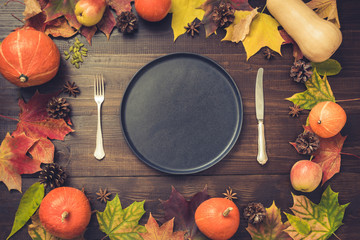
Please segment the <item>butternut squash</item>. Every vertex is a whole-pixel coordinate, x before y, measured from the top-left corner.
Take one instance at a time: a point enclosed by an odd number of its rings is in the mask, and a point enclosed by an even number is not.
[[[306,58],[313,62],[322,62],[330,58],[340,45],[342,41],[342,35],[339,29],[332,23],[321,18],[301,0],[267,0],[267,8],[272,15],[293,39],[297,43],[303,54]]]

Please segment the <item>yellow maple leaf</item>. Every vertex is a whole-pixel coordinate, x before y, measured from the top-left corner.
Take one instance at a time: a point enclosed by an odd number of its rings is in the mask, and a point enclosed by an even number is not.
[[[280,34],[278,30],[279,24],[275,19],[267,14],[259,13],[253,20],[250,26],[250,31],[243,41],[242,40],[247,56],[247,60],[252,56],[258,52],[261,48],[266,46],[270,48],[281,55],[281,46],[284,41]]]
[[[327,18],[327,20],[332,22],[339,28],[340,28],[340,24],[338,14],[336,0],[313,0],[307,3],[307,5],[312,9],[322,18]]]
[[[235,13],[235,17],[234,21],[229,27],[225,28],[226,32],[226,34],[222,41],[230,41],[238,43],[244,40],[247,35],[250,31],[250,25],[254,17],[258,14],[257,9],[255,9],[251,11],[236,11]]]
[[[205,1],[206,0],[172,0],[172,6],[170,12],[172,12],[172,21],[171,26],[173,30],[174,36],[174,41],[181,35],[185,33],[186,31],[185,26],[186,28],[187,24],[192,22],[197,18],[201,21],[203,18],[204,14],[204,10],[199,8]]]

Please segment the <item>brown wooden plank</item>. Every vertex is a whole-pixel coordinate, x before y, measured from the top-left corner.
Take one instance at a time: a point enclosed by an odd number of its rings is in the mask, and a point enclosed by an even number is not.
[[[106,205],[99,202],[96,198],[96,193],[100,187],[106,188],[113,193],[112,198],[118,193],[124,209],[134,201],[140,201],[145,200],[145,210],[147,212],[141,221],[141,225],[145,223],[150,212],[158,219],[162,219],[163,213],[159,199],[167,200],[171,192],[171,186],[173,186],[188,199],[197,192],[202,191],[207,184],[209,196],[214,197],[221,197],[226,188],[231,186],[237,194],[238,198],[235,202],[239,208],[242,215],[243,208],[250,202],[259,202],[263,203],[265,207],[269,207],[273,200],[281,210],[290,213],[289,209],[293,203],[291,196],[292,189],[289,180],[289,176],[269,175],[265,176],[261,175],[233,175],[229,176],[190,176],[185,178],[176,176],[142,177],[102,177],[68,178],[68,185],[75,187],[80,189],[84,187],[91,204],[93,210],[103,211]],[[358,226],[358,222],[353,219],[360,219],[360,208],[355,203],[359,201],[360,197],[360,188],[357,182],[360,181],[360,173],[340,173],[330,183],[331,187],[335,192],[339,192],[339,204],[351,203],[345,212],[344,223],[336,233],[342,239],[357,239],[357,232],[352,230]],[[0,210],[0,238],[4,239],[10,231],[17,205],[21,198],[21,194],[17,192],[8,192],[1,186],[0,202],[3,204]],[[98,230],[97,217],[93,217],[85,236],[89,240],[99,240],[105,235]],[[237,234],[231,239],[251,239],[245,229],[247,224],[244,218],[241,218],[241,224]],[[306,196],[315,203],[319,202],[322,192],[328,184],[307,195]],[[24,240],[29,239],[26,227],[16,235],[14,239],[20,239]],[[36,180],[31,178],[24,179],[23,188],[26,189]],[[299,191],[293,193],[300,195]],[[283,214],[283,222],[286,218]],[[329,239],[336,239],[334,236]]]
[[[20,112],[16,100],[21,96],[28,100],[37,89],[42,93],[52,92],[60,89],[66,80],[75,81],[80,88],[81,94],[75,99],[66,96],[72,107],[72,119],[75,132],[66,137],[65,141],[53,141],[56,147],[55,161],[66,167],[66,171],[70,176],[67,185],[79,188],[85,186],[94,209],[103,210],[105,205],[96,201],[95,193],[99,187],[108,187],[111,192],[118,193],[124,207],[135,201],[146,199],[147,214],[141,223],[145,223],[150,211],[158,218],[162,216],[158,199],[167,199],[173,185],[188,198],[207,184],[211,196],[220,196],[227,186],[231,186],[239,195],[238,205],[241,209],[250,201],[262,202],[268,207],[274,199],[279,207],[287,212],[292,204],[289,171],[295,161],[308,157],[297,154],[288,142],[293,141],[300,132],[307,116],[306,110],[298,119],[293,119],[287,115],[289,102],[284,99],[305,90],[304,85],[293,82],[288,75],[293,61],[291,45],[282,46],[282,54],[267,62],[260,52],[246,62],[246,54],[241,44],[221,41],[225,34],[224,29],[207,38],[202,26],[199,37],[192,38],[187,35],[181,35],[174,43],[171,27],[171,14],[165,20],[159,23],[148,23],[140,19],[140,27],[138,32],[130,36],[125,36],[114,29],[109,41],[100,31],[95,35],[90,46],[83,37],[79,37],[89,50],[89,56],[79,70],[64,59],[63,52],[71,46],[75,39],[54,39],[62,54],[60,70],[53,80],[41,86],[31,88],[21,89],[11,84],[0,75],[0,114],[16,118]],[[132,77],[141,67],[158,57],[175,52],[189,52],[201,54],[219,63],[234,79],[241,92],[244,108],[244,119],[242,131],[238,141],[232,150],[222,161],[206,171],[188,176],[173,176],[161,173],[148,167],[134,156],[124,140],[120,124],[120,104],[127,85]],[[332,58],[339,61],[343,68],[339,75],[328,77],[336,100],[359,98],[360,86],[360,71],[358,65],[360,58],[360,20],[356,0],[337,1],[343,37],[342,45]],[[357,229],[360,218],[359,160],[355,156],[342,155],[341,172],[329,181],[333,189],[338,192],[341,204],[351,202],[345,213],[344,224],[336,233],[341,239],[358,239]],[[257,130],[254,105],[254,89],[256,72],[259,67],[265,68],[264,86],[265,94],[265,122],[269,161],[267,165],[261,167],[255,160],[257,149]],[[93,98],[93,74],[104,73],[107,85],[106,98],[102,109],[104,138],[107,157],[99,162],[92,156],[95,143],[96,110]],[[347,112],[348,119],[342,133],[347,136],[342,152],[360,155],[360,106],[358,101],[340,103]],[[4,184],[0,182],[0,239],[4,239],[10,231],[15,212],[22,194],[15,191],[8,192]],[[6,6],[0,3],[0,42],[13,30],[23,24],[10,15],[12,14],[21,19],[24,6],[17,2],[9,2]],[[17,121],[0,118],[0,139],[15,130]],[[105,235],[99,231],[96,220],[94,216],[86,234],[87,239],[100,239]],[[251,239],[245,230],[246,222],[242,219],[241,226],[237,234],[233,239]],[[27,189],[35,180],[36,174],[23,176],[23,192]],[[319,201],[323,187],[308,195],[315,203]],[[13,239],[30,240],[25,227]]]

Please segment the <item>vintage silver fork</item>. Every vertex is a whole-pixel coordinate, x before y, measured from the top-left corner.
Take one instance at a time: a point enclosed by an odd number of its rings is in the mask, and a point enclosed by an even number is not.
[[[103,142],[101,124],[101,106],[104,100],[104,80],[103,75],[99,74],[96,74],[94,80],[94,98],[97,105],[98,114],[97,125],[96,146],[94,154],[95,158],[99,160],[103,159],[105,156],[105,154],[103,146]]]

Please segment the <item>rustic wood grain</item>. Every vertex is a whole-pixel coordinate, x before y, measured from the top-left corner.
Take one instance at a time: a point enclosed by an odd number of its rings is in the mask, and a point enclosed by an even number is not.
[[[192,38],[188,35],[182,35],[174,43],[171,26],[171,14],[166,19],[158,23],[149,23],[140,19],[138,32],[133,35],[126,36],[114,30],[109,40],[100,31],[95,35],[90,46],[83,37],[79,37],[89,50],[88,56],[79,70],[74,67],[62,57],[59,72],[53,80],[41,86],[21,89],[11,84],[0,75],[0,115],[17,118],[19,113],[18,100],[19,96],[28,101],[36,90],[45,93],[58,91],[67,80],[76,82],[82,92],[75,98],[65,95],[72,108],[71,118],[75,132],[68,135],[64,141],[53,141],[56,148],[54,161],[65,167],[69,177],[66,184],[78,188],[84,187],[89,198],[93,209],[102,211],[106,206],[96,200],[96,193],[100,187],[109,189],[113,194],[118,193],[124,207],[135,201],[146,200],[145,207],[146,213],[140,223],[145,223],[150,212],[159,220],[163,215],[159,199],[166,200],[171,192],[172,185],[186,197],[190,197],[195,193],[202,190],[206,185],[211,196],[221,196],[227,187],[231,186],[238,195],[237,204],[241,210],[250,202],[261,202],[268,208],[274,200],[280,209],[288,213],[292,203],[291,192],[293,192],[288,175],[292,165],[299,160],[307,157],[296,153],[289,142],[295,140],[306,120],[308,111],[304,111],[299,118],[291,118],[288,114],[290,103],[284,99],[307,89],[303,85],[293,82],[289,77],[289,71],[293,62],[291,45],[282,46],[282,56],[276,55],[274,59],[268,61],[259,53],[246,62],[246,54],[241,44],[220,41],[226,33],[221,30],[206,39],[204,29],[200,29],[200,36]],[[219,163],[203,172],[186,176],[181,176],[165,174],[151,168],[136,158],[127,145],[122,134],[120,118],[120,106],[125,90],[133,75],[142,67],[156,58],[175,52],[186,52],[197,53],[210,58],[217,62],[232,76],[240,91],[243,103],[243,124],[240,136],[236,144],[227,156]],[[339,192],[339,204],[351,203],[345,212],[344,223],[336,233],[341,239],[358,239],[358,228],[360,220],[360,170],[359,159],[348,154],[360,155],[360,101],[340,102],[347,113],[348,119],[342,134],[347,136],[342,152],[341,172],[312,193],[306,194],[313,202],[318,203],[322,192],[329,184],[335,192]],[[343,68],[339,75],[328,77],[336,100],[344,100],[360,97],[360,22],[356,0],[338,1],[339,14],[343,36],[343,43],[333,57],[341,63]],[[255,116],[255,102],[254,93],[256,72],[259,67],[264,67],[265,117],[265,128],[269,161],[265,166],[260,166],[256,161],[257,147],[257,124]],[[93,99],[93,76],[98,73],[103,73],[106,81],[106,96],[102,111],[103,117],[102,122],[106,158],[102,161],[97,161],[93,156],[96,131],[96,105]],[[22,194],[16,191],[8,191],[4,184],[0,182],[0,239],[5,239],[10,232],[15,213]],[[10,2],[5,6],[1,0],[0,9],[0,42],[13,30],[23,24],[10,14],[22,19],[24,6],[17,2]],[[98,230],[97,218],[93,216],[85,237],[90,240],[99,240],[105,235]],[[16,121],[0,118],[0,140],[16,129]],[[251,239],[245,229],[246,223],[242,217],[240,227],[233,240]],[[23,192],[37,180],[38,174],[23,175]],[[61,53],[72,45],[74,39],[57,39],[55,41]],[[25,240],[30,239],[25,226],[13,239]],[[333,235],[330,239],[336,239]]]
[[[274,200],[276,205],[284,212],[290,213],[290,208],[293,203],[291,196],[291,192],[297,195],[302,193],[291,190],[289,178],[287,175],[255,175],[237,175],[215,176],[190,176],[186,177],[165,175],[152,177],[144,176],[122,177],[69,177],[67,184],[80,189],[84,187],[86,195],[89,197],[92,208],[101,211],[105,209],[105,204],[100,202],[96,199],[99,188],[107,188],[112,193],[111,200],[117,193],[124,208],[131,204],[134,201],[140,201],[145,200],[145,209],[147,212],[142,219],[141,224],[145,223],[150,211],[156,219],[161,219],[163,211],[159,199],[166,201],[171,193],[171,186],[173,186],[188,199],[197,192],[201,191],[207,186],[209,195],[213,197],[221,197],[226,188],[230,186],[237,194],[238,198],[235,202],[242,213],[244,207],[250,202],[262,202],[265,207],[269,207]],[[331,184],[332,190],[339,193],[339,204],[351,203],[346,210],[346,216],[344,219],[344,225],[337,231],[337,235],[344,239],[357,239],[358,234],[354,229],[357,225],[356,219],[360,219],[360,211],[358,207],[355,203],[360,200],[360,185],[350,186],[347,182],[360,181],[360,175],[357,173],[341,173],[335,177]],[[10,230],[8,222],[13,222],[13,214],[16,210],[17,205],[7,199],[12,198],[16,203],[20,200],[21,194],[17,192],[10,193],[5,191],[0,195],[0,199],[2,206],[0,213],[3,216],[8,216],[5,221],[0,221],[0,225],[6,231],[0,232],[0,239],[5,238]],[[89,229],[86,233],[86,239],[97,240],[102,238],[105,235],[99,231],[96,217],[93,217],[89,225]],[[233,239],[251,239],[244,228],[247,226],[245,219],[241,218],[241,226]],[[308,197],[315,203],[319,203],[324,186],[309,194],[304,194]],[[31,178],[25,178],[23,187],[28,188],[35,180]],[[26,236],[26,228],[17,234],[15,239],[30,239],[21,236]]]

